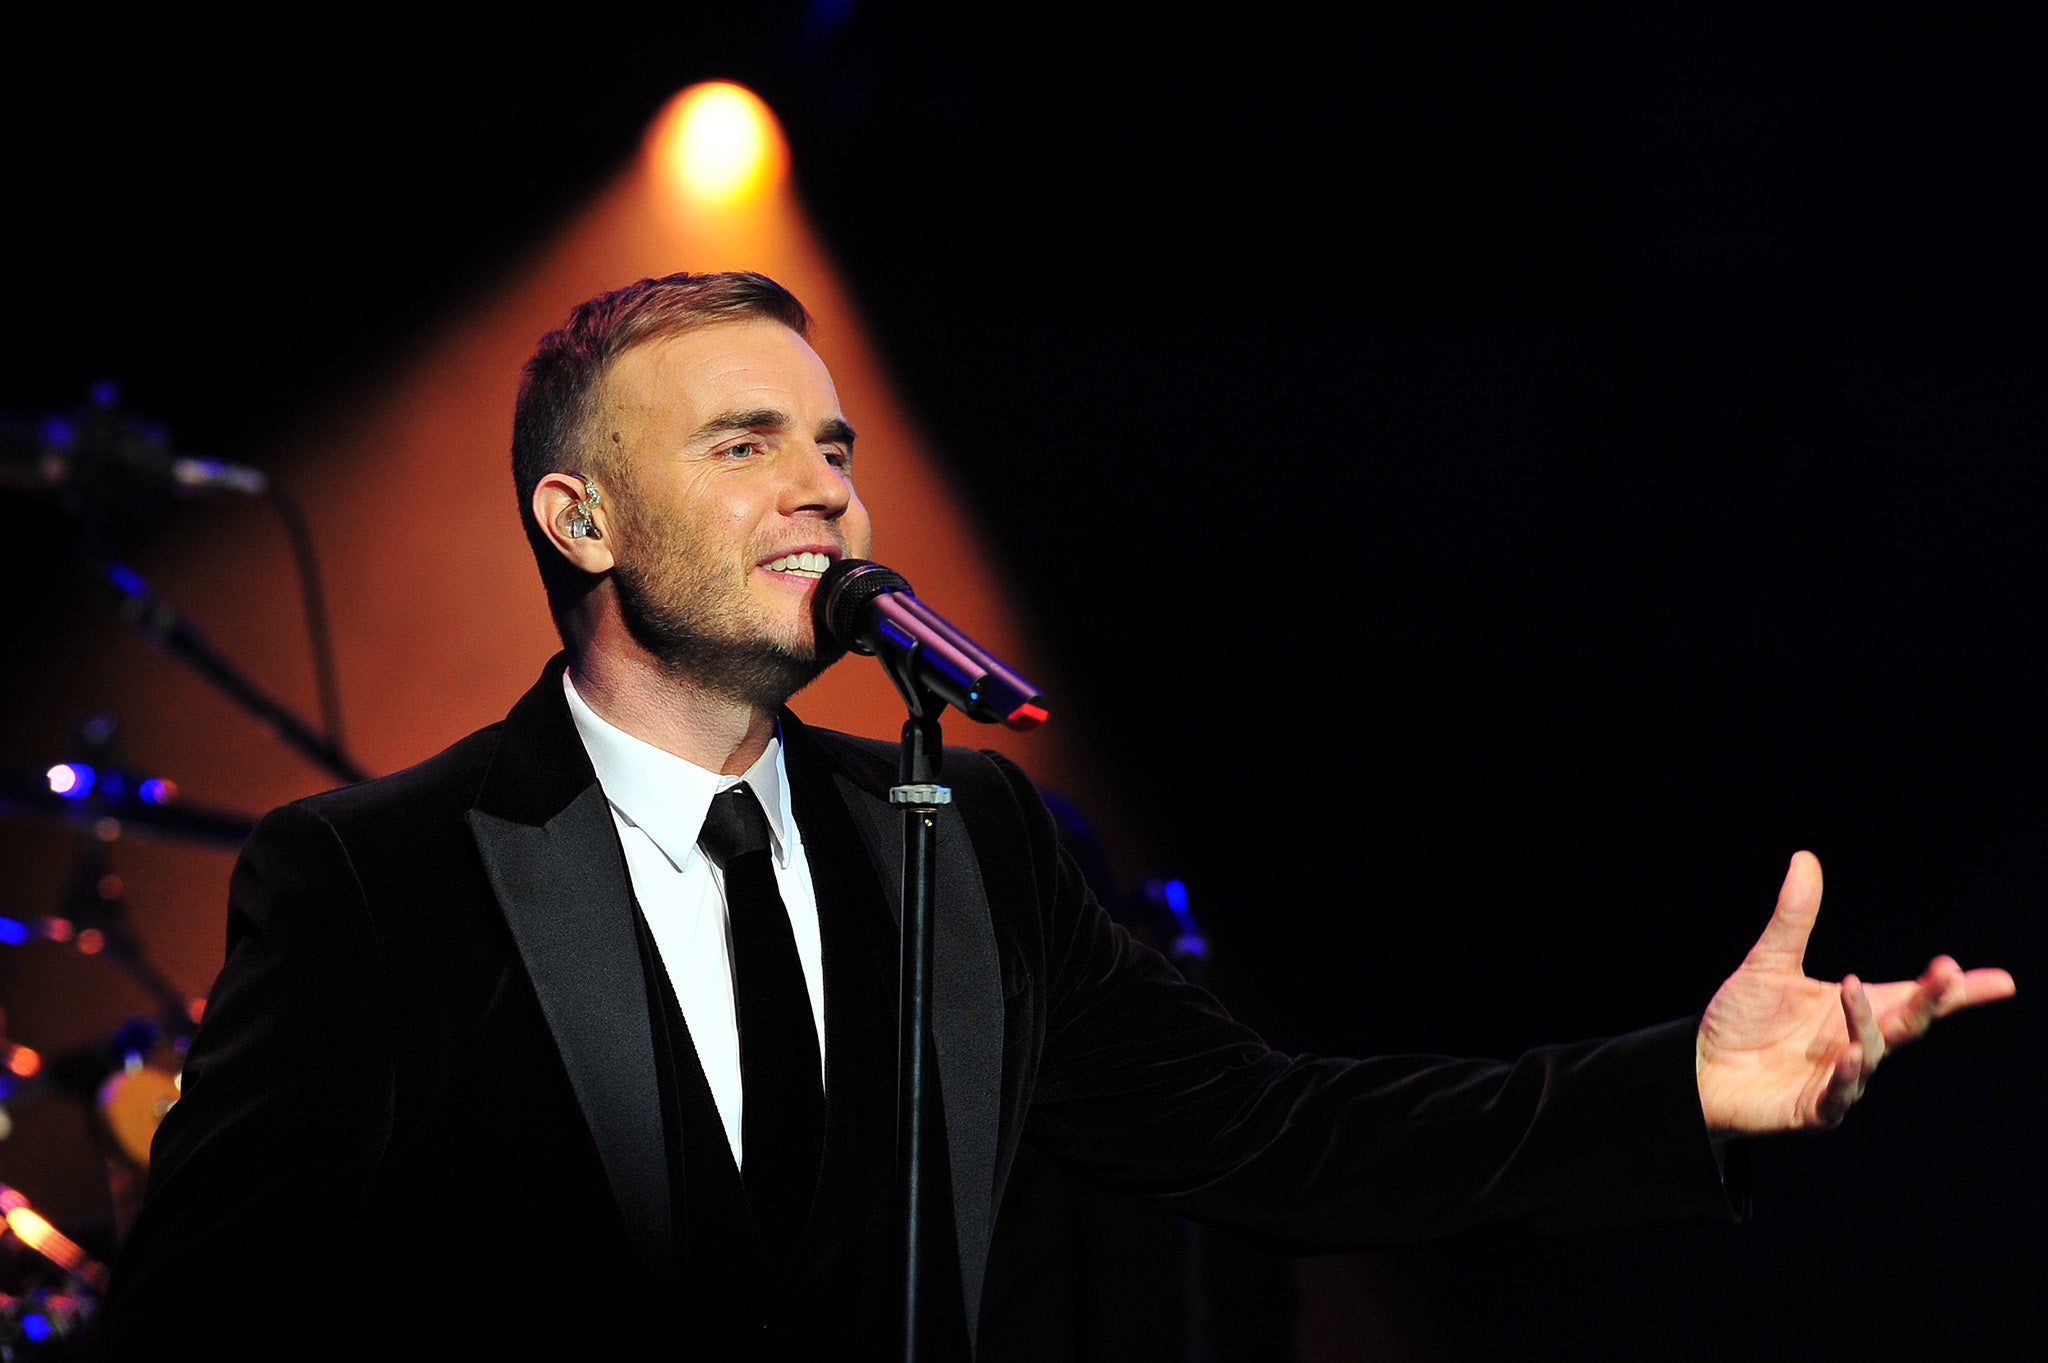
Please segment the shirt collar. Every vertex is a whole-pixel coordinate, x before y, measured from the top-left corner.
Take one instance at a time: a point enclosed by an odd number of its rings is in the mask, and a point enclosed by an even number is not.
[[[565,669],[562,682],[572,719],[610,805],[626,822],[640,829],[678,870],[700,855],[696,841],[713,796],[744,780],[750,785],[762,805],[770,831],[772,851],[779,867],[788,867],[790,851],[786,830],[793,825],[779,729],[752,767],[740,777],[715,773],[639,739],[603,719],[582,699]]]

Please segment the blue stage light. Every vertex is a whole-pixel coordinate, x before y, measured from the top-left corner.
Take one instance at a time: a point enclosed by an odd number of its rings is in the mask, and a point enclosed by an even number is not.
[[[82,763],[62,763],[48,769],[46,775],[50,790],[57,795],[69,799],[83,799],[92,792],[97,774],[92,766]]]

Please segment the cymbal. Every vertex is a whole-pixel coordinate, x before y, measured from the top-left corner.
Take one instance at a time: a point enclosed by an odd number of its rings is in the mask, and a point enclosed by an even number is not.
[[[113,1072],[97,1092],[97,1111],[117,1152],[139,1170],[147,1171],[156,1127],[181,1094],[177,1074],[161,1066],[143,1064]]]
[[[240,812],[182,802],[166,781],[138,780],[116,770],[68,763],[31,776],[0,776],[0,815],[113,836],[130,834],[238,850],[255,827],[255,817]]]

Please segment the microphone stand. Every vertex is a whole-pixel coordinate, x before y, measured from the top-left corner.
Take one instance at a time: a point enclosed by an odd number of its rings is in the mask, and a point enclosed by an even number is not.
[[[908,716],[902,730],[898,784],[889,790],[890,803],[903,811],[904,849],[899,972],[897,1166],[900,1218],[898,1230],[902,1252],[901,1359],[913,1363],[923,1356],[934,1202],[945,1193],[944,1179],[934,1188],[927,1174],[938,1114],[934,1111],[932,1072],[935,1054],[931,1031],[934,903],[936,896],[936,823],[940,809],[951,802],[951,790],[937,781],[942,758],[941,701],[915,677],[916,649],[884,659],[885,669],[906,701]]]
[[[877,657],[907,705],[896,785],[888,792],[891,805],[903,811],[904,844],[899,981],[897,1159],[901,1213],[899,1228],[903,1258],[901,1357],[912,1363],[928,1352],[947,1352],[941,1331],[958,1316],[929,1310],[939,1276],[931,1259],[948,1244],[949,1171],[934,1152],[943,1139],[942,1114],[936,1112],[936,1045],[932,1030],[937,819],[953,794],[937,780],[943,754],[939,712],[949,702],[974,719],[1026,729],[1047,718],[1042,696],[1035,687],[917,600],[899,574],[862,559],[839,559],[823,573],[813,598],[814,623],[819,639],[832,638],[852,651]],[[957,1320],[961,1331],[971,1332],[971,1322]]]

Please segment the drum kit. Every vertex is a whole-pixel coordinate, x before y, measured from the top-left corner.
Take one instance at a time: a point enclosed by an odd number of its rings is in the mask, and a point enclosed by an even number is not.
[[[154,1002],[150,1012],[124,1020],[108,1037],[66,1053],[45,1054],[8,1031],[0,1011],[0,1141],[38,1104],[63,1101],[79,1107],[108,1179],[112,1232],[67,1234],[34,1204],[29,1192],[0,1180],[0,1358],[15,1359],[75,1341],[87,1330],[108,1276],[107,1258],[139,1206],[157,1124],[176,1101],[184,1048],[196,1028],[201,1002],[186,997],[154,967],[131,932],[114,851],[125,836],[145,836],[210,847],[238,846],[254,826],[248,817],[181,802],[171,781],[138,776],[95,756],[54,763],[38,774],[0,779],[0,817],[71,832],[76,848],[65,891],[50,912],[25,919],[0,916],[0,951],[52,946],[88,956],[125,975]],[[108,718],[98,715],[82,726],[87,742],[113,731]],[[98,1254],[79,1241],[100,1241]]]
[[[48,766],[0,775],[0,820],[70,833],[75,851],[64,888],[50,912],[21,918],[0,916],[0,952],[59,949],[95,959],[136,985],[151,1005],[90,1045],[50,1055],[10,1031],[0,998],[0,1148],[40,1103],[67,1103],[79,1108],[108,1181],[111,1228],[61,1227],[32,1201],[34,1192],[0,1180],[0,1361],[73,1354],[90,1338],[92,1318],[107,1285],[110,1260],[140,1202],[157,1127],[178,1098],[183,1056],[203,1008],[156,969],[131,931],[115,852],[124,838],[138,837],[215,850],[237,850],[255,828],[253,816],[186,800],[172,780],[139,772],[121,762],[115,718],[101,713],[76,726],[68,753]],[[30,447],[38,457],[26,464],[10,459],[3,482],[56,493],[87,529],[79,539],[95,548],[103,541],[92,525],[108,499],[226,494],[269,498],[297,536],[304,532],[296,513],[260,474],[174,454],[158,430],[123,416],[104,385],[85,408],[67,417],[8,421],[9,448]],[[324,732],[270,697],[124,564],[82,550],[91,577],[114,592],[113,610],[157,648],[197,671],[278,737],[345,781],[366,774],[344,755],[332,705]],[[307,572],[308,607],[320,661],[325,664],[324,616]]]

